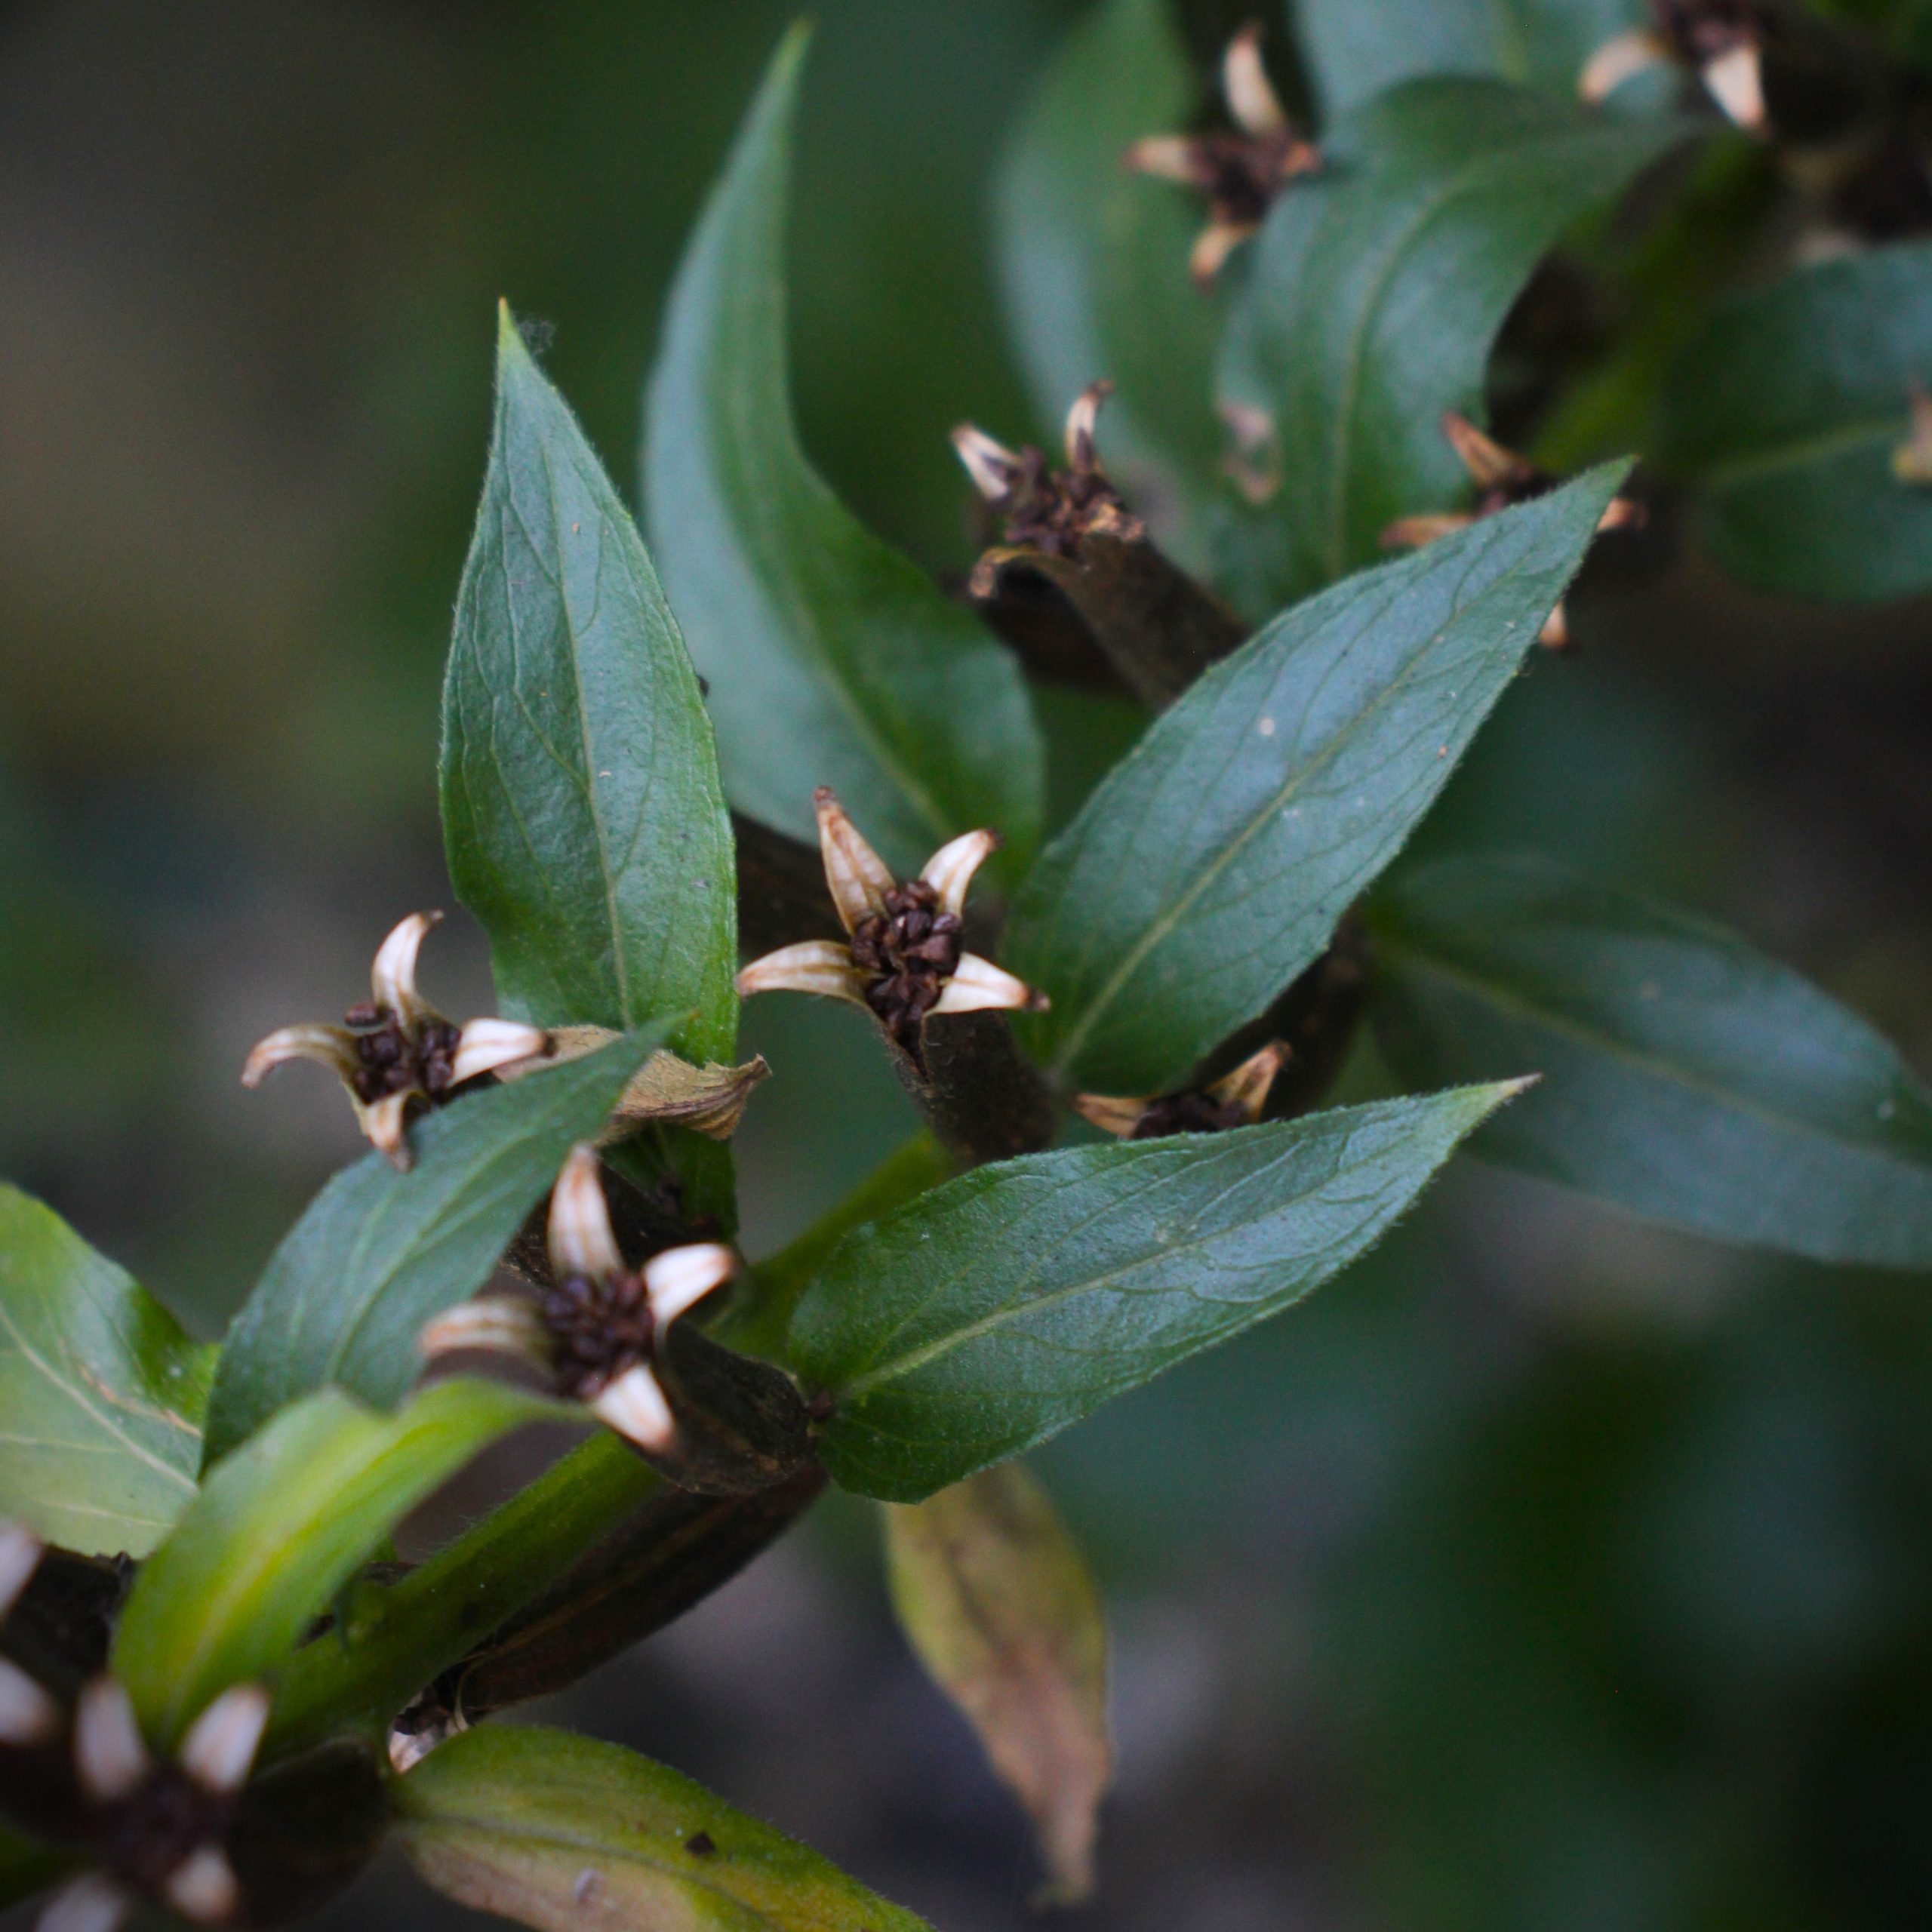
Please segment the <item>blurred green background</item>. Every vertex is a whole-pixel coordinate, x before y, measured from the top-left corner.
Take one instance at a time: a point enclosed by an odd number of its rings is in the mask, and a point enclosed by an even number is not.
[[[660,297],[685,230],[787,9],[775,4],[74,4],[0,8],[0,1163],[211,1334],[312,1191],[356,1149],[346,1107],[304,1069],[245,1096],[235,1075],[254,1037],[355,998],[374,942],[405,911],[448,903],[435,812],[435,700],[450,612],[485,457],[495,297],[555,328],[546,362],[626,489]],[[1932,1285],[1723,1253],[1464,1164],[1388,1247],[1314,1303],[1065,1438],[1041,1464],[1105,1572],[1114,1623],[1120,1771],[1102,1897],[1076,1923],[1134,1932],[1346,1928],[1867,1928],[1932,1921]],[[1854,1002],[1932,1068],[1932,612],[1828,612],[1754,599],[1675,552],[1667,523],[1579,600],[1580,657],[1540,666],[1512,695],[1425,837],[1437,847],[1540,846],[1723,917]],[[860,513],[937,569],[960,565],[974,526],[944,432],[969,416],[1011,439],[1036,432],[1004,349],[986,251],[989,158],[1073,0],[822,0],[802,140],[793,248],[798,404],[809,449]],[[559,1715],[676,1762],[957,1932],[1023,1921],[1032,1866],[1014,1812],[889,1628],[867,1513],[839,1505],[701,1611],[585,1688]],[[740,1145],[750,1245],[782,1239],[909,1127],[863,1026],[766,1001],[746,1030],[776,1066]],[[429,949],[427,988],[452,1013],[488,1010],[481,937],[454,918]],[[338,1912],[341,1926],[441,1925],[460,1916],[381,1872]],[[1183,8],[1202,63],[1247,8]]]

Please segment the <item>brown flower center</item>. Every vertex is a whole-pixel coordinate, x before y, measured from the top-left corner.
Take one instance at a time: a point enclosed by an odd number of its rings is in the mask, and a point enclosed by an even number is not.
[[[356,1094],[367,1105],[396,1093],[416,1089],[433,1097],[441,1096],[452,1084],[454,1063],[460,1040],[460,1029],[449,1022],[434,1018],[421,1023],[412,1035],[392,1009],[365,1002],[349,1010],[345,1023],[355,1032],[359,1064],[351,1080]]]
[[[1249,1124],[1247,1115],[1238,1103],[1220,1101],[1205,1092],[1190,1091],[1164,1096],[1150,1103],[1128,1137],[1134,1140],[1147,1140],[1176,1134],[1224,1131]]]
[[[1195,146],[1203,189],[1208,195],[1213,217],[1219,223],[1247,228],[1259,227],[1291,171],[1291,160],[1299,154],[1302,144],[1291,130],[1285,129],[1259,137],[1223,131],[1198,136]]]
[[[654,1338],[654,1323],[645,1285],[641,1276],[625,1272],[604,1278],[569,1275],[543,1291],[540,1304],[542,1317],[552,1345],[555,1386],[558,1394],[568,1399],[591,1401],[612,1382],[651,1355]]]
[[[894,1037],[910,1050],[915,1050],[921,1024],[958,965],[961,949],[961,921],[959,915],[942,909],[937,890],[921,879],[894,887],[885,895],[885,909],[860,920],[851,936],[851,952],[856,966],[867,976],[866,1000]]]
[[[101,1819],[99,1842],[101,1860],[138,1889],[152,1895],[201,1845],[220,1840],[232,1816],[233,1801],[209,1794],[173,1764],[159,1767],[131,1794],[106,1809]]]
[[[1096,464],[1090,462],[1055,470],[1040,450],[1029,445],[1017,452],[1016,475],[994,507],[1004,520],[1006,543],[1058,556],[1072,557],[1088,533],[1102,525],[1126,539],[1138,534],[1140,525],[1127,512],[1118,493]]]

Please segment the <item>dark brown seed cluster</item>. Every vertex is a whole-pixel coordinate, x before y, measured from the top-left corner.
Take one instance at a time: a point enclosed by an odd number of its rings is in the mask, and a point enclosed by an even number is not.
[[[135,1792],[106,1809],[102,1818],[97,1846],[100,1860],[143,1893],[156,1894],[167,1879],[201,1846],[220,1840],[233,1817],[234,1801],[208,1793],[172,1764],[157,1767]]]
[[[1120,496],[1094,461],[1089,448],[1083,448],[1075,464],[1055,470],[1040,450],[1029,445],[1017,452],[1016,472],[1004,495],[992,506],[1004,519],[1006,543],[1057,556],[1072,557],[1089,532],[1103,523],[1112,534],[1129,540],[1141,533],[1140,524],[1127,513]]]
[[[1198,1091],[1186,1091],[1161,1097],[1149,1104],[1128,1137],[1134,1140],[1147,1140],[1181,1133],[1223,1132],[1248,1124],[1248,1117],[1238,1102],[1217,1100],[1211,1094]]]
[[[447,1021],[435,1019],[422,1023],[413,1038],[392,1010],[365,1002],[349,1009],[345,1023],[356,1032],[360,1065],[352,1078],[354,1091],[366,1105],[395,1093],[415,1089],[435,1097],[450,1088],[461,1029]]]
[[[571,1275],[543,1291],[541,1315],[553,1346],[556,1389],[560,1396],[580,1401],[592,1401],[611,1382],[649,1356],[654,1339],[654,1323],[646,1288],[641,1277],[626,1272],[599,1279]]]
[[[1658,32],[1683,60],[1699,66],[1741,46],[1761,42],[1764,17],[1755,0],[1653,0],[1653,14]]]
[[[1259,227],[1287,180],[1296,171],[1305,146],[1291,130],[1284,128],[1267,135],[1252,136],[1226,131],[1212,132],[1196,137],[1192,152],[1198,169],[1197,183],[1208,197],[1212,219],[1217,223],[1244,228]]]
[[[850,949],[854,963],[867,977],[866,1001],[895,1038],[915,1053],[921,1024],[958,965],[961,949],[961,920],[958,915],[940,909],[938,891],[921,879],[896,886],[885,894],[885,910],[861,919],[851,935]]]

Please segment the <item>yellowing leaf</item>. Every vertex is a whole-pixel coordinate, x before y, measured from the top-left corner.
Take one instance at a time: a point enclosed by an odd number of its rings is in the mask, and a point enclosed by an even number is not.
[[[1039,1482],[1017,1461],[985,1471],[917,1505],[886,1506],[887,1544],[892,1596],[903,1627],[927,1669],[971,1721],[1001,1778],[1014,1790],[1032,1820],[1054,1903],[1075,1903],[1091,1894],[1098,1808],[1111,1774],[1106,1715],[1106,1638],[1099,1597],[1084,1560]]]

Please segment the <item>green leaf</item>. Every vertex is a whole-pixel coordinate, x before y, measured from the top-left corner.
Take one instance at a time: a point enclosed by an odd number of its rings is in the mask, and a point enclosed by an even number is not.
[[[503,1385],[455,1380],[427,1388],[394,1415],[375,1415],[340,1390],[325,1389],[286,1409],[213,1472],[177,1527],[143,1567],[116,1630],[112,1666],[129,1690],[152,1741],[169,1749],[209,1701],[231,1684],[262,1677],[285,1662],[312,1623],[401,1519],[490,1441],[519,1424],[555,1412],[555,1404]]]
[[[1295,0],[1291,11],[1326,115],[1340,115],[1397,83],[1430,75],[1484,75],[1572,94],[1585,62],[1599,46],[1623,30],[1647,23],[1641,0]]]
[[[1268,512],[1284,552],[1278,565],[1278,601],[1305,594],[1381,555],[1380,533],[1397,516],[1455,507],[1467,500],[1470,483],[1439,427],[1449,408],[1482,420],[1484,374],[1494,337],[1540,258],[1583,215],[1611,198],[1682,134],[1675,121],[1620,121],[1589,115],[1574,103],[1486,80],[1443,78],[1406,84],[1344,119],[1324,145],[1328,171],[1281,195],[1256,244],[1253,275],[1229,327],[1223,385],[1271,414],[1283,457],[1281,488]]]
[[[84,1553],[146,1555],[192,1499],[215,1349],[193,1342],[166,1310],[120,1268],[94,1251],[51,1210],[12,1186],[0,1184],[0,1515],[26,1521],[47,1540]]]
[[[625,1029],[658,1014],[678,1015],[669,1040],[688,1058],[728,1060],[735,1049],[737,938],[733,841],[697,678],[641,541],[569,408],[530,358],[505,306],[500,315],[494,432],[481,505],[460,592],[445,689],[441,789],[448,863],[458,894],[489,933],[499,996],[505,1014],[546,1025],[587,1023]]]
[[[1028,1039],[1056,1070],[1094,1091],[1134,1094],[1164,1087],[1269,1002],[1324,946],[1342,913],[1390,859],[1433,800],[1481,721],[1508,685],[1581,559],[1624,468],[1614,465],[1332,589],[1281,616],[1159,718],[1044,855],[1016,901],[1002,957],[1011,970],[1051,995],[1051,1010],[1026,1024]]]
[[[1892,475],[1891,454],[1907,435],[1910,385],[1932,382],[1932,242],[1891,246],[1800,272],[1723,309],[1680,361],[1666,393],[1664,457],[1694,486],[1694,526],[1703,546],[1727,572],[1766,590],[1836,600],[1902,597],[1932,586],[1932,488],[1903,484]]]
[[[353,1645],[309,1644],[292,1659],[279,1679],[263,1751],[276,1757],[299,1754],[347,1730],[385,1735],[389,1722],[418,1693],[565,1577],[589,1553],[664,1493],[665,1481],[613,1431],[600,1430],[380,1595],[358,1619]]]
[[[886,1543],[891,1596],[901,1626],[929,1673],[969,1719],[999,1775],[1020,1800],[1032,1822],[1050,1887],[1041,1903],[1073,1905],[1091,1896],[1099,1807],[1112,1776],[1106,1717],[1106,1640],[1100,1598],[1085,1559],[1039,1481],[1017,1460],[981,1472],[918,1503],[886,1506]]]
[[[645,487],[651,542],[709,691],[726,786],[734,805],[770,826],[816,843],[813,788],[828,783],[888,861],[910,874],[943,839],[983,825],[999,829],[1021,859],[1035,842],[1042,810],[1041,754],[1020,672],[1011,654],[914,565],[857,525],[810,466],[799,445],[788,392],[783,248],[792,128],[806,36],[795,29],[781,45],[691,244],[672,294],[648,399]]]
[[[72,1854],[50,1847],[29,1837],[5,1821],[0,1820],[0,1910],[22,1902],[48,1888],[72,1869]]]
[[[628,1081],[669,1029],[663,1023],[638,1029],[583,1058],[465,1098],[419,1121],[411,1131],[415,1164],[401,1174],[374,1152],[334,1177],[282,1241],[236,1320],[223,1354],[209,1411],[206,1463],[224,1457],[287,1401],[334,1383],[381,1406],[394,1402],[414,1382],[421,1367],[415,1339],[428,1319],[473,1292],[486,1281],[528,1213],[552,1185],[572,1143],[596,1137]]]
[[[550,1730],[490,1725],[453,1737],[392,1787],[398,1839],[429,1884],[474,1908],[545,1929],[589,1924],[608,1932],[923,1932],[923,1921],[858,1884],[816,1854],[734,1809],[682,1775],[613,1745]]]
[[[1124,168],[1122,153],[1137,138],[1184,129],[1198,106],[1196,77],[1165,0],[1107,0],[1069,32],[1011,134],[998,170],[994,201],[997,260],[1009,330],[1040,419],[1055,429],[1078,394],[1099,377],[1112,380],[1118,392],[1104,414],[1107,469],[1166,548],[1183,561],[1198,565],[1205,544],[1199,519],[1214,495],[1222,443],[1212,407],[1214,348],[1221,321],[1221,304],[1194,287],[1186,269],[1190,242],[1204,217],[1194,198]]]
[[[1619,1204],[1632,1212],[1726,1240],[1783,1248],[1823,1260],[1932,1268],[1932,1097],[1883,1039],[1857,1016],[1728,932],[1574,875],[1546,859],[1510,857],[1448,861],[1395,882],[1371,902],[1376,981],[1371,1010],[1387,1052],[1407,1078],[1432,1082],[1541,1072],[1538,1089],[1484,1130],[1475,1146],[1491,1158]]]
[[[1026,1450],[1186,1358],[1291,1305],[1363,1253],[1408,1205],[1463,1137],[1517,1089],[1503,1084],[1341,1110],[1219,1134],[1071,1148],[977,1169],[848,1238],[801,1303],[791,1331],[790,1358],[806,1378],[836,1397],[820,1444],[827,1470],[848,1489],[914,1503],[1000,1459]]]

